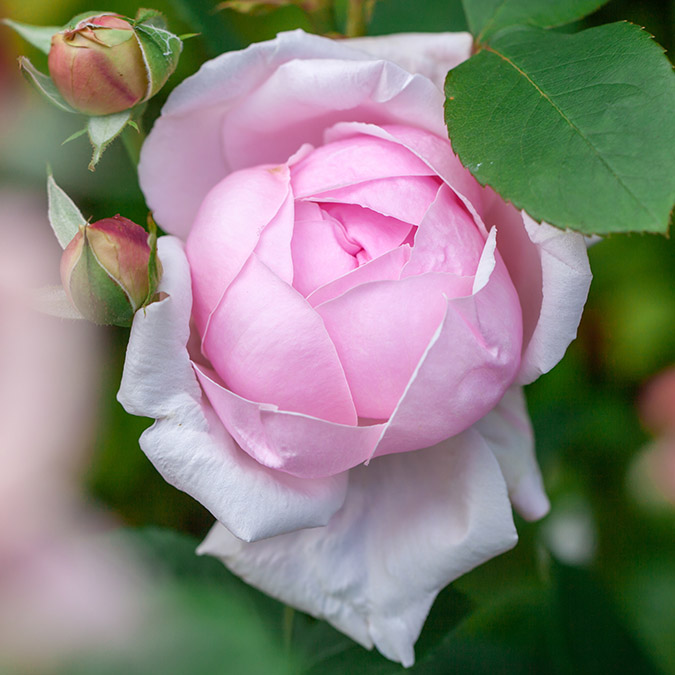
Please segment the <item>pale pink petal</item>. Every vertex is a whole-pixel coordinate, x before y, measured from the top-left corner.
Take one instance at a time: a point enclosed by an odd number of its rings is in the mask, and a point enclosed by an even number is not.
[[[311,199],[316,202],[329,203],[354,204],[410,224],[415,225],[421,221],[428,207],[434,200],[440,186],[440,182],[437,177],[423,176],[403,176],[370,181],[313,195]]]
[[[506,393],[503,398],[493,410],[475,424],[473,428],[482,436],[498,460],[507,485],[510,499],[514,506],[525,519],[532,521],[545,516],[550,507],[534,452],[534,437],[522,387],[513,386]]]
[[[207,196],[197,214],[186,248],[188,258],[190,262],[194,291],[193,313],[200,333],[204,332],[210,314],[217,305],[224,291],[238,274],[257,245],[261,234],[267,226],[271,226],[276,218],[287,221],[286,227],[290,229],[293,221],[292,198],[290,191],[290,176],[287,168],[258,167],[232,174],[218,184]],[[287,252],[290,258],[290,239]]]
[[[390,124],[382,125],[340,121],[324,133],[324,142],[329,143],[353,136],[358,133],[378,137],[403,146],[423,161],[445,182],[454,190],[467,209],[477,220],[479,226],[486,236],[487,231],[482,224],[484,190],[468,170],[462,165],[452,149],[445,130],[439,133],[430,133],[419,125],[409,126],[410,119],[405,126]]]
[[[349,240],[359,245],[362,250],[357,256],[361,263],[372,260],[400,246],[411,234],[412,227],[410,223],[399,220],[353,204],[330,204],[321,204],[323,210],[342,224]]]
[[[416,126],[442,136],[445,132],[442,116],[443,95],[427,78],[410,74],[391,62],[364,59],[363,53],[344,43],[295,31],[280,34],[275,40],[252,45],[246,50],[227,53],[205,64],[198,73],[187,79],[172,92],[143,148],[139,170],[140,181],[145,196],[159,223],[169,232],[185,237],[200,204],[210,189],[230,171],[259,164],[284,162],[305,142],[321,145],[323,129],[339,121],[352,120],[382,124],[405,124],[414,119]]]
[[[422,161],[402,146],[377,137],[359,134],[319,147],[304,159],[293,166],[291,174],[294,194],[300,198],[351,185],[376,179],[401,176],[426,176],[433,175],[433,171]]]
[[[259,260],[256,254],[252,254],[237,278],[230,284],[210,318],[208,332],[203,336],[202,351],[230,389],[244,398],[275,405],[284,410],[298,412],[343,424],[356,424],[356,415],[345,376],[336,351],[320,318],[300,293],[284,282]]]
[[[443,185],[422,220],[415,235],[414,247],[409,261],[403,270],[401,276],[406,277],[431,272],[443,272],[461,275],[471,275],[475,273],[485,245],[484,238],[480,233],[473,218],[465,209],[452,190],[447,185]]]
[[[355,254],[359,246],[351,245],[353,252],[349,252],[344,230],[337,221],[317,207],[317,220],[295,220],[292,242],[292,253],[294,268],[294,288],[306,296],[319,287],[357,268],[358,264]],[[299,202],[298,206],[317,206],[313,204]]]
[[[473,37],[468,33],[406,33],[382,36],[355,38],[347,40],[349,46],[362,50],[368,54],[394,62],[409,72],[423,75],[431,80],[442,91],[447,73],[472,55]]]
[[[380,455],[429,446],[462,431],[488,413],[500,400],[513,381],[520,365],[521,340],[521,317],[518,299],[503,262],[495,250],[495,230],[490,233],[474,282],[474,296],[448,300],[445,316],[433,337],[390,421],[375,454]]]
[[[226,432],[203,396],[193,370],[186,346],[188,340],[191,299],[189,267],[181,243],[170,236],[159,239],[159,254],[164,270],[160,290],[169,296],[137,313],[132,328],[121,386],[118,398],[129,413],[154,418],[157,422],[141,436],[141,447],[167,481],[191,495],[207,508],[238,537],[249,540],[272,536],[302,527],[324,525],[343,502],[346,488],[346,477],[341,475],[315,480],[298,479],[263,467],[240,449]]]
[[[562,231],[545,223],[538,224],[525,213],[520,212],[491,192],[492,200],[486,215],[486,222],[498,228],[498,245],[520,297],[524,323],[522,364],[517,383],[524,384],[532,382],[559,362],[576,333],[592,277],[587,255],[585,238],[579,233]]]
[[[350,472],[346,503],[325,528],[308,529],[252,544],[243,543],[217,523],[197,552],[219,557],[230,569],[250,583],[286,603],[326,620],[366,647],[376,646],[385,656],[409,666],[414,662],[414,645],[436,594],[455,578],[514,545],[517,539],[504,482],[496,460],[480,436],[471,430],[440,445],[413,453],[379,458]]]
[[[317,289],[307,297],[308,302],[315,307],[320,304],[337,297],[357,286],[371,281],[395,280],[400,278],[402,269],[409,259],[411,250],[407,244],[396,248],[373,260],[369,261],[345,275]]]
[[[207,368],[194,364],[200,383],[222,422],[244,450],[262,464],[296,476],[310,478],[339,474],[365,461],[371,456],[385,425],[380,424],[365,426],[342,425],[296,413],[280,410],[271,405],[253,402],[236,395],[224,387],[217,374]]]
[[[436,330],[443,320],[448,299],[471,294],[473,278],[431,273],[394,281],[378,281],[360,285],[329,301],[316,307],[335,346],[345,373],[359,417],[387,420],[395,408]],[[444,389],[432,394],[446,404],[446,393]],[[447,356],[450,361],[455,359],[451,351]]]

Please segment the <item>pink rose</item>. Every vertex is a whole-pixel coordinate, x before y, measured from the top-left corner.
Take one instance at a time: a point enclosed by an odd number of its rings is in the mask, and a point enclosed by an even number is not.
[[[453,579],[516,543],[510,502],[527,518],[539,518],[549,509],[534,456],[531,430],[521,386],[557,364],[575,333],[591,279],[583,237],[537,223],[478,185],[453,154],[444,129],[440,85],[445,72],[470,55],[471,39],[467,34],[410,35],[337,42],[296,32],[212,60],[173,92],[143,149],[140,182],[159,223],[175,236],[159,240],[166,298],[135,317],[120,396],[128,411],[158,420],[142,437],[141,446],[165,477],[203,503],[219,521],[200,548],[264,591],[328,621],[364,645],[406,665],[413,663],[413,646],[436,593]]]

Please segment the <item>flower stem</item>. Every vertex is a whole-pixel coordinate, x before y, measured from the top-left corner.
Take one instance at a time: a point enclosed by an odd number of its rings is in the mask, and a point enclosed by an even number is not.
[[[290,656],[292,644],[293,628],[295,609],[289,606],[285,606],[283,611],[282,624],[282,631],[284,650],[287,656]]]
[[[357,37],[365,35],[367,31],[367,25],[373,10],[375,0],[349,0],[347,16],[346,31],[347,37]]]
[[[128,156],[135,170],[138,165],[140,157],[140,151],[145,139],[145,135],[139,126],[138,130],[128,125],[121,134],[121,139],[122,141]]]

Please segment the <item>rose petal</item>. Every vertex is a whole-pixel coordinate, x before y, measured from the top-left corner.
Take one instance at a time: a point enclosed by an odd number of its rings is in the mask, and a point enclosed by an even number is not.
[[[302,161],[292,167],[292,183],[294,194],[299,198],[309,197],[316,194],[376,179],[401,176],[427,176],[434,175],[432,170],[417,157],[399,144],[371,136],[358,134],[354,136],[319,147]]]
[[[508,390],[499,404],[473,427],[485,440],[497,459],[507,484],[510,498],[514,506],[524,518],[531,521],[539,519],[546,515],[550,507],[534,452],[534,438],[522,387],[514,386]]]
[[[453,191],[447,185],[443,185],[439,190],[436,198],[425,214],[415,235],[414,245],[410,259],[400,275],[404,278],[429,272],[442,272],[466,276],[475,274],[480,259],[485,246],[485,242],[470,214],[466,212]]]
[[[343,502],[346,490],[346,476],[338,475],[325,479],[300,479],[267,469],[252,459],[237,446],[227,434],[202,395],[186,349],[188,337],[191,300],[189,268],[181,242],[171,237],[161,237],[158,242],[159,255],[164,269],[159,291],[169,294],[164,300],[152,304],[136,314],[131,332],[123,376],[118,399],[130,414],[156,418],[154,425],[142,434],[140,446],[167,481],[194,497],[239,538],[246,540],[268,537],[300,528],[324,525]]]
[[[428,78],[442,91],[448,71],[454,68],[471,56],[473,45],[473,36],[469,33],[406,33],[382,36],[355,38],[347,40],[350,47],[361,49],[368,54],[396,63],[409,72],[421,74]]]
[[[521,317],[518,299],[503,262],[495,249],[496,240],[494,228],[490,234],[476,274],[472,296],[448,300],[445,316],[431,341],[388,424],[374,455],[406,451],[435,444],[462,431],[489,412],[500,400],[513,381],[520,365],[521,340]]]
[[[434,200],[440,186],[440,182],[437,177],[415,176],[411,177],[405,176],[374,180],[342,188],[313,195],[311,199],[318,202],[327,203],[354,204],[410,224],[415,225],[421,221],[429,206]]]
[[[577,233],[562,231],[545,223],[538,224],[525,213],[517,210],[492,193],[492,201],[486,214],[486,222],[497,224],[499,247],[521,300],[524,327],[522,364],[517,383],[524,384],[532,382],[559,362],[576,333],[592,278],[588,261],[585,238]]]
[[[347,44],[295,31],[281,34],[274,40],[253,45],[246,50],[227,53],[209,62],[172,92],[144,145],[139,166],[139,177],[144,194],[159,223],[169,232],[185,236],[200,205],[209,190],[230,171],[263,163],[282,163],[305,142],[320,144],[324,128],[345,119],[379,123],[406,123],[413,118],[417,126],[442,136],[445,132],[442,116],[443,95],[428,79],[412,75],[391,62],[374,60],[364,61],[362,52],[350,48]]]
[[[359,418],[389,419],[438,326],[442,322],[448,298],[471,294],[473,278],[431,273],[394,281],[379,281],[359,285],[336,298],[317,306],[316,311],[322,318],[342,364]],[[445,391],[433,393],[445,401]]]
[[[367,460],[371,456],[385,425],[360,426],[342,425],[302,414],[279,410],[273,406],[250,401],[234,394],[225,387],[214,372],[195,363],[195,368],[201,384],[209,400],[225,426],[244,450],[262,464],[299,477],[309,478],[339,474]]]
[[[358,246],[352,245],[354,253],[350,253],[347,249],[349,245],[345,237],[344,228],[333,218],[314,204],[299,202],[302,206],[316,206],[317,216],[316,220],[295,220],[292,242],[292,253],[294,268],[294,288],[306,296],[319,287],[338,278],[357,268],[358,262],[354,254],[358,251]]]
[[[301,531],[254,544],[243,544],[217,523],[197,552],[217,556],[236,574],[284,602],[326,620],[369,649],[373,644],[387,657],[411,666],[414,660],[413,646],[437,592],[452,580],[515,544],[516,534],[502,475],[492,454],[478,434],[469,431],[438,446],[410,454],[385,457],[350,472],[349,489],[345,504],[326,527]]]
[[[197,214],[186,248],[195,289],[193,312],[200,334],[204,334],[209,315],[217,305],[224,291],[239,273],[250,255],[257,246],[261,234],[266,227],[273,228],[276,220],[286,221],[286,225],[280,224],[280,228],[292,229],[293,214],[290,190],[290,175],[287,168],[258,167],[232,174],[218,184],[207,196]],[[290,238],[287,252],[290,260]]]
[[[483,202],[483,189],[466,168],[462,165],[452,149],[446,133],[430,133],[416,124],[415,127],[392,124],[381,125],[342,121],[325,131],[324,143],[334,142],[358,133],[370,135],[400,144],[422,160],[447,184],[452,188],[470,213],[475,217],[480,230],[487,236],[487,231],[482,224]]]
[[[330,204],[321,204],[323,210],[342,224],[349,240],[359,245],[363,250],[357,256],[360,264],[372,260],[400,246],[408,237],[413,229],[410,223],[399,220],[353,204]]]
[[[313,307],[339,296],[358,285],[374,281],[395,280],[400,278],[402,269],[410,257],[410,246],[404,245],[396,248],[375,259],[368,262],[339,278],[318,288],[306,298]]]
[[[299,412],[342,424],[356,424],[356,415],[346,379],[335,349],[320,318],[300,293],[277,277],[254,253],[225,293],[210,318],[208,332],[203,336],[202,351],[230,390],[248,399],[275,405],[285,410]]]

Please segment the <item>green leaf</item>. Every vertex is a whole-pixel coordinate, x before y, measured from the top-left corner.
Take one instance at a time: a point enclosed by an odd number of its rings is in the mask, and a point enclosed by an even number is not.
[[[77,234],[80,228],[86,226],[86,221],[77,207],[67,194],[56,183],[50,170],[47,182],[48,204],[48,216],[50,224],[59,243],[64,250]]]
[[[606,3],[608,0],[462,0],[469,27],[477,42],[481,42],[502,29],[513,25],[525,25],[548,28],[564,25],[579,19],[593,12]]]
[[[35,26],[18,22],[8,19],[3,19],[2,22],[10,27],[14,30],[23,38],[32,45],[44,53],[48,55],[51,47],[51,39],[54,34],[61,31],[61,27],[51,26]]]
[[[79,113],[65,101],[49,76],[42,73],[34,67],[28,58],[22,56],[18,59],[21,70],[30,82],[35,85],[40,92],[54,105],[64,111],[77,114]]]
[[[90,140],[94,148],[93,156],[88,168],[93,171],[106,148],[123,130],[131,118],[131,109],[109,115],[90,117],[88,122],[87,129]]]
[[[569,672],[586,673],[639,673],[643,675],[655,675],[659,672],[615,608],[613,603],[604,590],[589,573],[581,569],[570,567],[554,561],[551,569],[554,583],[554,609],[558,623],[554,631],[559,656],[569,663]]]
[[[666,232],[675,195],[675,76],[660,47],[642,30],[629,23],[614,23],[571,35],[518,26],[500,33],[483,50],[447,74],[445,117],[455,153],[481,183],[490,185],[505,198],[537,219],[587,234],[638,231]]]

